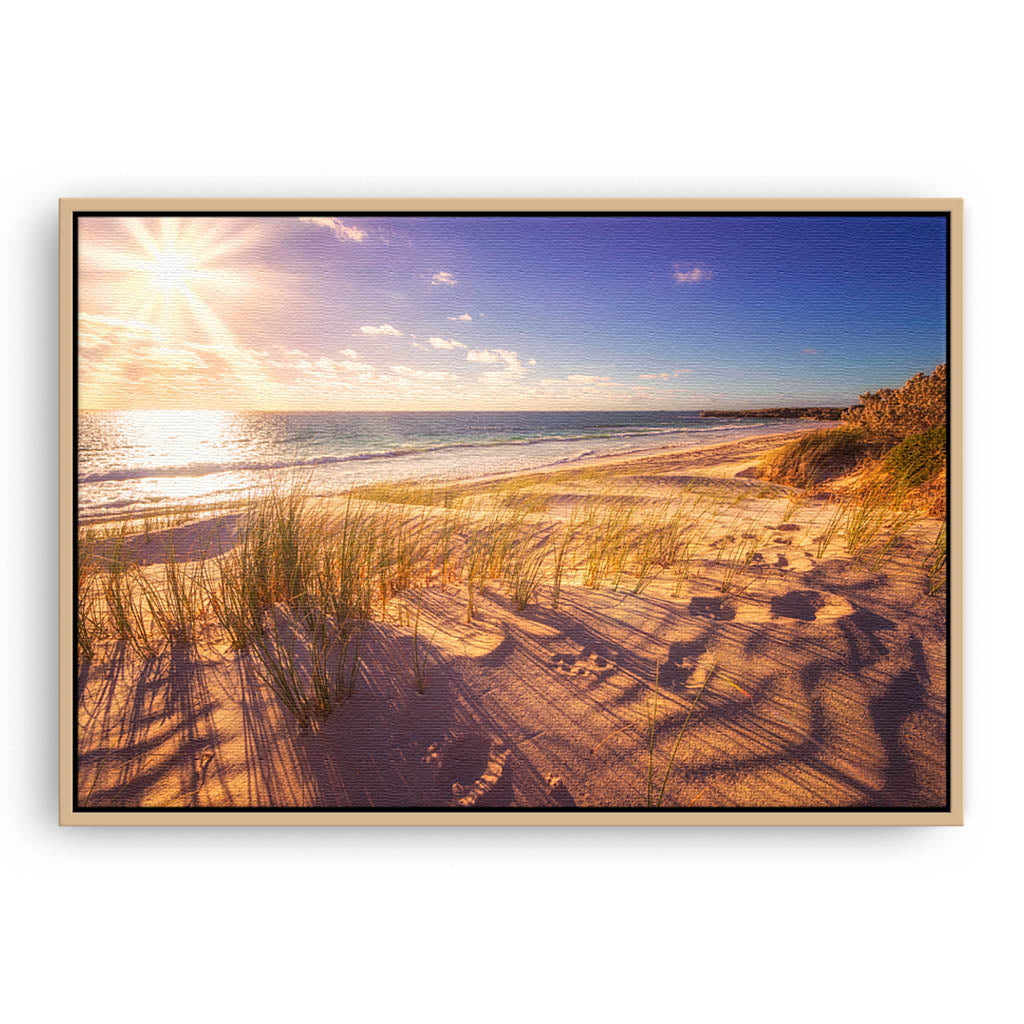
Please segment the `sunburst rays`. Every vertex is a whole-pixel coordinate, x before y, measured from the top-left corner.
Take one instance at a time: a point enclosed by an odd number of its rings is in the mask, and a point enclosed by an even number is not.
[[[92,380],[123,392],[157,379],[167,391],[186,396],[214,380],[250,398],[275,386],[263,363],[253,351],[250,343],[227,324],[231,314],[243,308],[259,290],[265,291],[272,275],[256,258],[262,233],[250,223],[227,217],[200,218],[154,217],[114,219],[81,246],[83,281],[88,283],[88,301],[83,303],[79,331],[88,330],[92,349],[89,360]],[[108,326],[127,322],[145,327],[130,338]],[[98,319],[105,319],[109,330],[98,335]]]

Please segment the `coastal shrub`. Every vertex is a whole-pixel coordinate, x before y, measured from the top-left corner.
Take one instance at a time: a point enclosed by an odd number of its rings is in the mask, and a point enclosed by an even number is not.
[[[874,437],[898,440],[929,431],[945,424],[948,416],[948,406],[946,397],[948,376],[946,364],[941,364],[929,375],[918,373],[898,389],[883,389],[861,395],[861,405],[845,412],[842,419],[852,427],[862,428]]]
[[[888,453],[883,462],[883,468],[900,484],[907,487],[916,487],[929,481],[946,467],[947,428],[944,423],[926,431],[907,437]]]
[[[758,466],[758,475],[769,481],[799,487],[810,487],[853,471],[866,458],[876,453],[880,446],[865,429],[854,427],[839,427],[809,433],[765,456]]]

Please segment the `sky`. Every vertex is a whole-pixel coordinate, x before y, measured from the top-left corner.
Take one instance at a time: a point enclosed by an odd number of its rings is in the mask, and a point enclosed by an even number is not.
[[[79,402],[83,409],[170,408],[297,410],[681,409],[850,404],[864,391],[894,386],[945,361],[945,222],[942,217],[490,216],[355,217],[323,215],[278,217],[79,217]]]

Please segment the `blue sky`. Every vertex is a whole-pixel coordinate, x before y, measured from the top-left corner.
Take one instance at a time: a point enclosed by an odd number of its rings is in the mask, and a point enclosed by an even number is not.
[[[276,408],[698,408],[791,404],[847,404],[867,389],[896,385],[945,359],[945,220],[940,217],[323,217],[299,218],[95,218],[81,221],[82,381],[89,406],[129,405]]]

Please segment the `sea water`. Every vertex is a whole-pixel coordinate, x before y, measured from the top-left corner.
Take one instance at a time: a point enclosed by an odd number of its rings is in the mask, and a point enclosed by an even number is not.
[[[317,493],[334,493],[359,484],[387,481],[448,480],[570,464],[594,456],[704,445],[758,434],[791,431],[798,421],[700,417],[698,412],[665,411],[477,412],[267,412],[135,410],[79,413],[77,435],[78,510],[83,519],[136,507],[148,512],[183,502],[213,504],[252,493],[273,480],[298,475]]]

